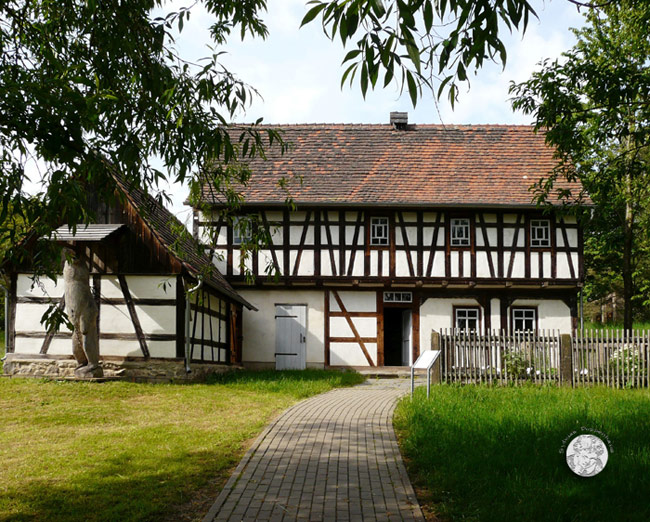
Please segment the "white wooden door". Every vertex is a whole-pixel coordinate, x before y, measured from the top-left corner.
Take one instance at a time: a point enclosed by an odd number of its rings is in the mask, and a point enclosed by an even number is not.
[[[276,327],[276,341],[275,358],[277,370],[296,369],[305,369],[306,365],[306,305],[282,305],[278,304],[276,307],[275,319]]]
[[[402,366],[410,366],[412,362],[411,360],[412,350],[412,314],[411,310],[404,310],[402,314]]]

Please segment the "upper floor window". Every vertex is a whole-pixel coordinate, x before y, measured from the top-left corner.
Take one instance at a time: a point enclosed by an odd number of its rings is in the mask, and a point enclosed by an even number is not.
[[[370,243],[371,245],[384,246],[389,244],[389,222],[388,218],[384,217],[371,217]]]
[[[251,240],[252,236],[252,229],[250,220],[240,217],[235,217],[233,220],[233,244],[236,245],[241,245],[241,244]]]
[[[513,331],[532,331],[536,330],[537,309],[533,308],[512,308],[512,325]]]
[[[461,330],[475,331],[479,329],[480,319],[480,309],[477,307],[460,307],[454,309],[454,316],[455,328]]]
[[[470,220],[466,218],[453,218],[451,221],[451,246],[470,246]]]
[[[530,221],[531,233],[531,247],[550,247],[550,221],[546,219],[534,219]]]

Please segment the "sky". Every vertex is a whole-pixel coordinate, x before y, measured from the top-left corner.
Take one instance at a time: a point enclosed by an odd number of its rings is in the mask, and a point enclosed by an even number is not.
[[[270,33],[266,40],[247,38],[242,42],[237,34],[224,47],[223,63],[241,79],[255,88],[259,93],[245,113],[236,115],[237,122],[251,122],[263,117],[264,123],[388,123],[390,111],[406,111],[411,123],[480,124],[529,124],[530,117],[511,111],[508,90],[511,81],[520,82],[528,79],[544,58],[554,59],[573,45],[575,39],[569,28],[582,26],[582,16],[575,5],[566,0],[531,0],[540,19],[531,19],[525,35],[505,33],[505,44],[508,52],[507,67],[488,62],[476,75],[471,75],[469,90],[461,88],[459,99],[453,110],[445,97],[438,103],[431,94],[425,93],[414,109],[406,92],[401,95],[393,86],[369,92],[363,99],[358,85],[340,87],[342,72],[341,62],[345,54],[339,40],[332,42],[324,34],[318,19],[300,29],[300,23],[307,10],[306,0],[269,0],[267,12],[263,17]],[[192,9],[191,18],[176,41],[180,54],[188,59],[195,60],[210,54],[210,38],[208,29],[213,21],[198,3]],[[189,221],[192,211],[182,205],[188,192],[182,187],[174,186],[168,189],[173,201],[173,210],[184,223]],[[188,1],[172,1],[171,6],[188,6]]]

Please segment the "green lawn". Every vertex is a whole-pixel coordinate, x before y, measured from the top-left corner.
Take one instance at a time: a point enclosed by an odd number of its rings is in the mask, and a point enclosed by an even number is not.
[[[484,521],[522,520],[531,521],[649,521],[650,515],[650,390],[560,389],[554,387],[511,387],[449,386],[433,387],[431,400],[426,400],[424,389],[417,389],[415,400],[403,399],[396,410],[395,425],[410,473],[428,510],[443,520]],[[596,477],[580,478],[570,470],[565,461],[566,438],[575,430],[581,433],[583,428],[599,430],[609,436],[613,449],[605,469]]]
[[[177,520],[201,518],[215,499],[219,490],[251,441],[275,415],[300,399],[335,387],[356,384],[364,379],[353,373],[306,371],[302,372],[244,372],[223,376],[211,383],[188,385],[155,385],[112,382],[102,383],[51,382],[25,379],[0,379],[0,520]]]

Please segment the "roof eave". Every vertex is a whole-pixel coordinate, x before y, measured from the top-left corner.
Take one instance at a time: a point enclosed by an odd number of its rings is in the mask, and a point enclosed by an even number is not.
[[[342,201],[315,202],[311,201],[303,201],[293,200],[293,204],[297,207],[326,207],[330,208],[334,207],[367,208],[411,208],[416,209],[429,208],[496,209],[535,209],[544,208],[544,206],[533,203],[474,203],[470,202],[464,203],[451,203],[429,202],[416,203],[410,202],[364,202],[354,203]],[[243,207],[265,207],[282,208],[287,206],[285,201],[245,201],[240,205]],[[594,203],[586,203],[551,204],[551,206],[558,208],[569,207],[573,208],[584,207],[595,207]],[[226,207],[225,205],[214,203],[206,203],[209,207],[217,209]]]

